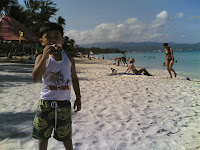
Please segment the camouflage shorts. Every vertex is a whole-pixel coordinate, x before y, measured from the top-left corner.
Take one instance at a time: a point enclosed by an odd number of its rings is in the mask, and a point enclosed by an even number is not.
[[[72,132],[71,123],[72,123],[71,118],[71,105],[70,101],[66,100],[64,101],[57,101],[58,107],[61,109],[57,111],[57,121],[56,130],[54,129],[55,125],[55,109],[51,107],[51,105],[52,101],[46,100],[40,100],[38,106],[36,114],[34,120],[33,125],[33,129],[32,136],[37,139],[40,140],[46,140],[50,138],[53,130],[54,130],[54,138],[60,141],[64,141],[71,137],[72,136]]]

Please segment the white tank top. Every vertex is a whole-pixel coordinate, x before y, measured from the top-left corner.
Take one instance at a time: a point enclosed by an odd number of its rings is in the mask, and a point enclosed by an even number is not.
[[[62,52],[62,59],[61,61],[57,61],[50,55],[49,54],[49,58],[46,62],[46,68],[45,72],[42,77],[42,86],[40,99],[45,100],[70,100],[71,97],[70,97],[72,81],[71,72],[71,63],[68,57],[65,52]]]

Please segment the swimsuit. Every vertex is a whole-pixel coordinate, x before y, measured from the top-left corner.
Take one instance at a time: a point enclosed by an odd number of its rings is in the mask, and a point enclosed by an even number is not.
[[[171,54],[170,47],[168,49],[168,54],[165,55],[167,55]]]
[[[36,114],[34,120],[33,125],[33,129],[32,136],[37,139],[40,140],[48,140],[51,136],[53,129],[54,131],[54,138],[60,141],[64,141],[71,137],[72,136],[72,132],[71,123],[72,123],[71,118],[71,105],[70,101],[66,100],[64,101],[44,100],[40,100],[38,105]],[[56,117],[55,115],[56,112]],[[55,120],[56,118],[56,122]]]
[[[172,59],[167,59],[168,62],[172,61]]]
[[[133,69],[131,70],[135,73],[133,74],[140,75],[142,74],[139,74],[137,69]]]
[[[167,55],[171,55],[170,46],[168,49],[168,53],[167,54],[165,53]],[[167,59],[167,61],[169,62],[173,59],[171,58]]]

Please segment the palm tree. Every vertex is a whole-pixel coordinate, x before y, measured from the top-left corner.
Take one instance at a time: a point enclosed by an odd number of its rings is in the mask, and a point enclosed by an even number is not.
[[[41,19],[46,22],[49,22],[49,20],[51,17],[51,16],[55,15],[58,10],[58,9],[55,8],[56,4],[52,3],[54,2],[50,0],[43,0],[42,2],[41,0],[40,9],[41,9],[40,14]]]
[[[38,32],[41,26],[45,23],[49,22],[49,19],[54,15],[55,15],[58,10],[55,6],[57,5],[52,2],[54,1],[48,0],[44,0],[40,1],[36,0],[25,0],[24,2],[27,9],[26,8],[26,13],[28,18],[27,19],[26,25],[28,28],[39,36]]]
[[[0,0],[0,14],[1,16],[7,13],[7,9],[8,10],[10,6],[14,6],[18,4],[18,1],[16,0]]]
[[[65,40],[63,45],[63,49],[67,51],[68,53],[70,50],[70,38],[66,36],[65,35]]]
[[[23,24],[27,21],[26,20],[27,16],[23,6],[19,5],[15,5],[17,6],[11,6],[6,10],[6,14],[11,17]]]
[[[64,27],[66,25],[65,20],[63,17],[59,16],[57,20],[57,23],[62,26]]]
[[[75,48],[75,40],[71,39],[70,39],[69,43],[70,41],[70,46],[71,48]]]

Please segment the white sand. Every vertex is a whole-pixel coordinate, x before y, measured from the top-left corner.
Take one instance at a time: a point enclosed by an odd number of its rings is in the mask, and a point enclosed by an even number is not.
[[[82,96],[82,111],[72,114],[73,124],[73,142],[75,150],[200,150],[200,88],[197,87],[200,83],[194,80],[188,81],[181,77],[169,79],[166,71],[149,70],[154,76],[150,77],[144,76],[122,76],[118,75],[114,76],[107,76],[112,66],[120,72],[126,70],[123,66],[117,67],[98,60],[94,61],[84,60],[77,59],[77,70],[80,81],[81,92]],[[41,83],[33,83],[31,79],[31,73],[33,65],[1,64],[0,69],[0,146],[0,150],[37,150],[37,141],[31,137],[32,124],[37,105],[39,98]],[[50,150],[64,150],[64,145],[51,137],[48,148]],[[72,104],[74,104],[75,96],[72,91]]]

